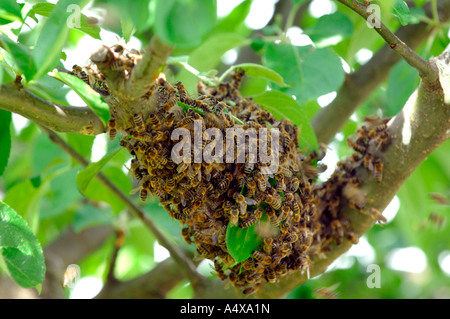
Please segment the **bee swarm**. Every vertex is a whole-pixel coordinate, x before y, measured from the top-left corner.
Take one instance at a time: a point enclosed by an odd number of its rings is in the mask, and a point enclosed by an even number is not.
[[[206,87],[201,81],[197,86],[198,98],[191,98],[180,81],[173,85],[161,77],[149,86],[147,94],[132,102],[114,96],[114,87],[108,79],[117,85],[117,79],[127,79],[139,57],[139,53],[127,54],[122,48],[115,46],[111,48],[104,47],[91,58],[96,65],[87,68],[88,74],[84,74],[78,69],[71,73],[82,78],[102,95],[110,106],[111,119],[108,123],[110,138],[115,139],[118,131],[122,136],[119,144],[132,154],[131,169],[140,186],[140,197],[144,202],[149,194],[158,196],[162,205],[172,217],[184,225],[182,236],[188,244],[194,243],[198,255],[213,261],[219,278],[228,280],[245,294],[253,293],[265,282],[273,283],[294,270],[310,273],[311,259],[324,256],[333,241],[338,245],[345,239],[357,242],[358,236],[352,232],[350,222],[339,213],[343,205],[349,205],[364,212],[365,197],[358,189],[360,182],[355,174],[356,167],[362,166],[370,170],[379,182],[382,177],[382,162],[367,151],[369,142],[375,141],[378,148],[387,145],[386,121],[374,120],[361,130],[356,141],[349,140],[349,144],[358,154],[340,163],[332,177],[324,183],[315,183],[319,170],[314,164],[325,156],[325,148],[309,154],[301,154],[298,145],[299,129],[287,119],[279,121],[252,100],[241,96],[239,90],[243,72],[238,70],[231,76],[231,82],[221,83],[216,87]],[[209,128],[219,128],[225,137],[225,128],[236,128],[277,128],[280,133],[280,141],[279,154],[279,167],[276,173],[271,175],[261,174],[267,164],[258,162],[251,164],[247,153],[245,163],[237,163],[237,153],[232,163],[226,161],[224,154],[221,163],[194,163],[195,151],[188,155],[192,163],[175,163],[171,157],[171,152],[177,142],[170,137],[176,128],[185,128],[192,133],[191,145],[194,145],[194,120],[202,120],[202,152],[206,146],[204,141],[210,136],[204,132]],[[227,248],[226,237],[228,225],[244,228],[255,226],[255,230],[263,243],[244,261],[236,263]],[[376,218],[383,219],[377,212],[369,210]],[[224,141],[224,151],[231,146]],[[183,110],[182,105],[187,106],[188,110]]]

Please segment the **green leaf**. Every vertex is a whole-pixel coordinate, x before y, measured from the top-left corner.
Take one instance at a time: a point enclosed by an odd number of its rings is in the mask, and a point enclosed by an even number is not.
[[[100,35],[100,27],[97,25],[89,23],[89,19],[83,14],[80,13],[79,26],[74,26],[73,28],[81,31],[96,39],[101,40]],[[48,3],[37,3],[31,9],[29,14],[32,15],[38,14],[43,16],[48,17],[54,8],[56,4]]]
[[[78,192],[75,182],[74,184],[79,167],[74,167],[70,169],[68,168],[59,171],[51,176],[51,179],[44,181],[47,183],[46,192],[40,203],[40,212],[39,216],[40,220],[49,219],[53,218],[66,212],[68,208],[82,198],[81,194]]]
[[[311,46],[295,46],[291,44],[283,43],[285,44],[268,44],[266,51],[263,57],[264,65],[279,73],[290,87],[286,89],[281,89],[282,91],[296,96],[296,100],[300,105],[312,99],[316,99],[321,96],[336,90],[342,85],[345,75],[340,58],[331,48],[321,48],[315,49]]]
[[[109,109],[108,105],[104,102],[103,98],[96,92],[87,84],[83,81],[77,77],[64,72],[54,72],[49,75],[61,81],[67,85],[75,91],[83,100],[87,105],[102,121],[104,125],[106,125],[110,117]]]
[[[114,194],[107,188],[97,179],[92,179],[92,180],[87,187],[84,194],[86,197],[91,199],[95,201],[99,201],[107,203],[111,206],[114,214],[118,214],[125,209],[125,204]],[[126,194],[129,194],[131,190],[131,185],[130,178],[126,175],[124,173],[121,168],[113,166],[108,166],[104,168],[102,172],[120,189]]]
[[[72,12],[71,10],[78,7],[80,11],[84,5],[88,1],[84,0],[62,0],[58,2],[49,15],[47,20],[44,25],[33,52],[33,56],[35,63],[39,68],[32,78],[36,79],[39,78],[54,68],[59,61],[60,55],[68,37],[69,33],[69,26],[72,27],[73,21],[77,22],[76,15],[80,13],[78,11]]]
[[[410,17],[410,11],[408,6],[406,2],[402,0],[396,0],[393,7],[393,12],[394,16],[396,16],[402,25],[406,25],[409,23]]]
[[[256,249],[263,243],[263,239],[256,233],[255,229],[258,223],[246,228],[242,228],[229,224],[227,228],[226,237],[226,244],[228,251],[235,261],[237,263],[242,262],[249,258]]]
[[[244,71],[246,76],[257,77],[266,79],[282,87],[288,86],[283,79],[281,75],[275,71],[267,67],[258,64],[250,63],[244,63],[242,64],[234,65],[224,72],[221,77],[219,81],[223,81],[228,74],[235,70],[239,69]]]
[[[244,22],[250,11],[252,0],[245,0],[238,5],[224,18],[218,23],[213,33],[224,32],[232,32],[238,29],[239,26]]]
[[[311,39],[315,43],[316,47],[323,47],[336,44],[349,37],[353,34],[353,25],[351,21],[347,15],[338,11],[336,13],[321,16],[315,24],[311,27],[306,29],[305,32]]]
[[[244,45],[246,42],[244,37],[238,34],[234,33],[223,33],[219,34],[216,34],[210,37],[206,40],[198,47],[192,51],[189,57],[188,64],[200,71],[207,71],[218,66],[221,60],[222,55],[229,50],[240,46]]]
[[[127,16],[120,18],[120,22],[122,30],[122,37],[124,38],[125,42],[129,42],[132,36],[136,31],[132,18],[128,18],[128,16]]]
[[[76,182],[80,191],[84,194],[88,186],[91,181],[109,161],[121,151],[124,149],[118,148],[105,155],[102,159],[97,162],[90,163],[87,167],[78,172],[76,179]]]
[[[33,230],[37,230],[39,222],[39,206],[41,199],[42,192],[43,188],[34,186],[32,180],[25,180],[16,184],[8,190],[4,198],[4,202],[17,212],[28,223],[29,227]]]
[[[167,0],[165,1],[157,1],[155,11],[155,33],[165,42],[172,45],[183,47],[193,47],[199,45],[203,37],[215,26],[217,11],[215,0]]]
[[[23,287],[33,287],[43,282],[46,268],[42,249],[40,244],[35,236],[24,220],[12,209],[7,205],[0,201],[0,254],[1,264],[6,266],[5,270],[17,284]]]
[[[74,219],[73,224],[73,230],[78,233],[87,228],[97,225],[108,224],[112,223],[113,219],[112,213],[110,209],[108,208],[95,207],[91,205],[84,205],[76,210]]]
[[[21,5],[19,4],[14,0],[2,0],[2,4],[0,10],[0,18],[12,21],[17,21],[15,20],[22,21],[23,23],[23,19],[21,11]]]
[[[12,116],[11,112],[0,110],[0,176],[2,176],[8,163],[10,153],[11,145],[11,122]]]
[[[23,45],[14,41],[4,34],[0,34],[0,45],[9,53],[13,63],[14,63],[13,67],[17,68],[17,70],[20,74],[24,74],[27,80],[30,80],[33,75],[36,71],[36,66],[32,57],[31,51]]]
[[[279,120],[287,118],[300,129],[299,137],[299,148],[303,151],[307,152],[318,149],[318,142],[316,136],[307,116],[304,112],[299,104],[290,96],[282,92],[271,90],[273,91],[268,91],[261,95],[253,97],[254,101],[260,104],[269,111]]]
[[[387,85],[386,94],[387,102],[383,108],[384,112],[383,116],[395,116],[403,107],[408,99],[418,86],[420,79],[418,71],[402,60],[394,66],[389,74]]]

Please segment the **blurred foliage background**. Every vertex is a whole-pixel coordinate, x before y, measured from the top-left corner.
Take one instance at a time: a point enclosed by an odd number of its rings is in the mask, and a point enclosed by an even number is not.
[[[103,43],[109,45],[121,42],[130,48],[143,49],[154,33],[175,46],[166,74],[170,82],[182,80],[193,94],[197,80],[221,75],[232,64],[251,62],[262,64],[278,72],[291,87],[282,89],[266,79],[258,77],[245,77],[242,89],[243,95],[257,97],[271,88],[294,96],[302,113],[310,119],[334,98],[347,73],[354,71],[369,60],[384,44],[380,36],[360,17],[335,1],[323,0],[246,0],[242,1],[214,0],[146,0],[132,1],[99,0],[83,2],[81,28],[70,28],[55,63],[70,70],[73,64],[86,65],[91,52]],[[307,282],[290,293],[287,298],[450,298],[450,165],[448,159],[450,144],[448,140],[414,172],[385,212],[390,222],[382,226],[377,225],[366,234],[357,245],[331,265],[325,273]],[[110,224],[125,230],[125,245],[120,249],[115,274],[119,280],[129,280],[147,272],[168,255],[140,221],[126,213],[124,205],[96,180],[91,181],[83,197],[74,181],[81,167],[47,138],[35,124],[13,113],[10,129],[11,143],[9,159],[0,182],[0,198],[24,218],[43,247],[53,241],[69,226],[77,232],[95,225]],[[389,76],[357,110],[329,145],[329,152],[325,158],[328,168],[321,179],[330,175],[337,161],[351,154],[345,142],[361,123],[365,115],[393,116],[401,109],[420,81],[417,71],[401,61],[390,71]],[[0,29],[3,37],[16,38],[20,46],[12,57],[4,47],[0,51],[0,84],[14,81],[14,65],[26,75],[29,71],[19,61],[28,57],[24,48],[39,50],[39,39],[54,7],[50,2],[38,1],[2,2],[0,13]],[[101,287],[114,245],[112,238],[80,263],[81,278],[73,288],[66,288],[67,298],[91,298]],[[382,20],[392,31],[403,25],[428,21],[422,7],[431,1],[419,0],[409,2],[386,0],[371,2],[380,6]],[[67,86],[45,75],[29,80],[28,88],[41,97],[56,103],[71,105],[85,105]],[[118,139],[111,142],[104,134],[94,137],[66,133],[61,135],[69,144],[86,158],[96,161],[118,145]],[[140,204],[175,244],[193,250],[182,240],[178,223],[172,220],[155,199]],[[122,151],[107,163],[102,171],[127,194],[134,188],[128,171],[130,156]],[[440,26],[416,51],[424,58],[439,55],[449,42],[449,24]],[[381,270],[381,288],[369,288],[366,284],[369,264],[378,264]],[[191,298],[192,290],[186,280],[169,293],[169,298]],[[212,276],[210,265],[201,262],[200,267],[204,274]],[[328,287],[329,295],[319,293],[318,288]],[[7,142],[2,142],[2,150],[7,148]],[[138,195],[130,195],[138,203]]]

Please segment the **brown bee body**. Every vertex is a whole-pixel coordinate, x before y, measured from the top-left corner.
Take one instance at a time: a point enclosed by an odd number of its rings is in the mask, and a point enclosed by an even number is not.
[[[382,180],[383,170],[383,164],[380,159],[375,159],[373,165],[374,169],[373,173],[376,180],[379,184]]]
[[[116,122],[114,118],[112,118],[108,121],[109,135],[110,140],[114,140],[115,139],[117,135]]]

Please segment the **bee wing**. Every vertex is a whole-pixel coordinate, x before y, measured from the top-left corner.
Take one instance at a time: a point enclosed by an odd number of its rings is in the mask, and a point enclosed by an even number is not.
[[[257,201],[253,199],[245,197],[245,198],[247,205],[256,205],[257,203]]]
[[[142,186],[139,186],[134,188],[130,191],[130,193],[128,194],[132,195],[137,194],[139,191],[141,187]]]

